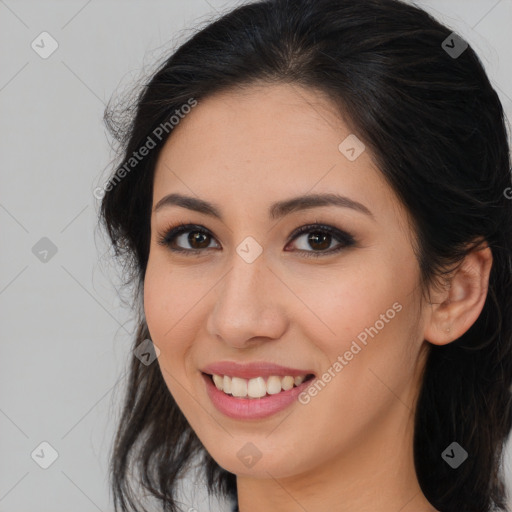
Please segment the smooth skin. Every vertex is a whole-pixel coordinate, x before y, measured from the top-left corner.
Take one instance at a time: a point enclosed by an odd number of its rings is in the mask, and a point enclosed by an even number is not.
[[[223,220],[173,204],[152,212],[151,245],[144,287],[145,314],[152,339],[161,352],[158,361],[169,390],[208,452],[223,468],[237,475],[240,512],[336,511],[341,512],[434,512],[421,491],[414,468],[412,447],[414,411],[429,344],[444,345],[463,335],[479,316],[485,301],[492,258],[489,247],[470,253],[446,285],[431,288],[430,301],[421,299],[419,266],[413,251],[413,233],[408,215],[376,166],[368,148],[352,162],[337,147],[354,130],[341,119],[333,104],[320,92],[288,84],[260,84],[211,96],[201,102],[176,126],[158,158],[154,181],[153,207],[167,194],[178,193],[214,203]],[[296,403],[267,419],[244,421],[225,417],[212,405],[199,369],[210,363],[223,360],[242,362],[267,361],[295,368],[312,369],[320,378],[366,329],[374,324],[396,302],[403,307],[307,404]],[[364,205],[372,215],[351,208],[330,205],[289,212],[277,221],[267,216],[270,205],[299,195],[338,193]],[[295,228],[318,222],[350,233],[357,242],[329,255],[328,251],[343,244],[327,234],[325,246],[308,242],[308,233],[289,239]],[[190,231],[176,238],[173,245],[199,255],[177,253],[157,242],[171,223],[194,223],[209,231],[205,238],[188,238]],[[255,239],[264,252],[250,264],[235,249],[248,237]],[[261,452],[261,458],[250,468],[236,454],[250,442]],[[323,252],[318,258],[306,256]]]

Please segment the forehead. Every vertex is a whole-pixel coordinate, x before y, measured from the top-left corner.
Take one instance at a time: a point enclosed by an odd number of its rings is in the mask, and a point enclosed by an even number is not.
[[[224,204],[236,204],[241,208],[255,207],[259,210],[270,203],[289,197],[309,193],[339,193],[371,206],[373,210],[389,210],[391,202],[398,202],[393,192],[376,166],[368,149],[364,149],[356,159],[351,161],[340,150],[340,144],[354,135],[335,104],[318,91],[287,84],[279,84],[235,89],[211,96],[201,101],[176,126],[162,149],[156,165],[153,204],[170,192],[181,192]]]
[[[337,157],[339,140],[344,133],[349,134],[350,130],[341,117],[335,104],[331,102],[319,91],[303,88],[297,85],[285,84],[263,85],[259,84],[221,92],[201,100],[198,104],[174,129],[165,147],[193,148],[196,157],[217,155],[222,150],[223,158],[253,158],[270,155],[274,158],[284,155],[306,156],[313,153],[313,145],[317,148],[316,153],[327,151]]]

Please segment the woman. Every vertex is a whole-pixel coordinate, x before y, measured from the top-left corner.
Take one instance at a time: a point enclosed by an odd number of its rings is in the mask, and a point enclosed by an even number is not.
[[[509,150],[502,106],[473,50],[462,39],[418,8],[395,0],[265,0],[243,5],[206,26],[168,57],[137,98],[132,119],[107,110],[107,122],[121,142],[120,165],[106,186],[100,216],[134,289],[139,318],[126,400],[112,456],[112,481],[116,510],[143,510],[136,488],[138,484],[160,501],[161,510],[178,510],[177,484],[196,458],[203,464],[209,491],[231,499],[240,512],[307,510],[441,512],[506,510],[506,491],[500,471],[502,449],[512,426],[512,212]]]

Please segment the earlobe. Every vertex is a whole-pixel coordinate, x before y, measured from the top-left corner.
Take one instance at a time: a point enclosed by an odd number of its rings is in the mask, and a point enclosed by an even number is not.
[[[445,345],[457,339],[465,333],[478,318],[484,306],[488,290],[489,277],[493,259],[491,251],[486,242],[469,253],[448,279],[448,286],[441,292],[436,293],[437,300],[429,305],[431,309],[425,328],[424,339],[435,345]]]

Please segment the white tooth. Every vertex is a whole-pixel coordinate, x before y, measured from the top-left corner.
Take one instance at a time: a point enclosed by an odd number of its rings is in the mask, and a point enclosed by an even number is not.
[[[268,394],[276,394],[280,392],[281,390],[281,378],[277,376],[270,376],[267,381],[266,385]]]
[[[247,381],[248,380],[240,378],[234,377],[231,380],[231,394],[236,397],[243,397],[247,396]]]
[[[294,378],[294,382],[295,386],[299,386],[305,379],[305,376],[297,376]]]
[[[248,380],[247,392],[249,397],[253,398],[257,398],[265,396],[267,392],[267,388],[266,386],[265,381],[262,377],[259,377]]]
[[[214,374],[213,375],[213,380],[217,388],[218,389],[222,391],[223,390],[223,386],[224,378],[221,376]]]
[[[294,382],[294,378],[291,376],[286,376],[281,379],[281,385],[283,390],[285,390],[285,391],[290,389],[293,388]]]
[[[223,379],[223,391],[226,393],[231,393],[231,387],[232,382],[230,377],[228,376],[224,376]]]

